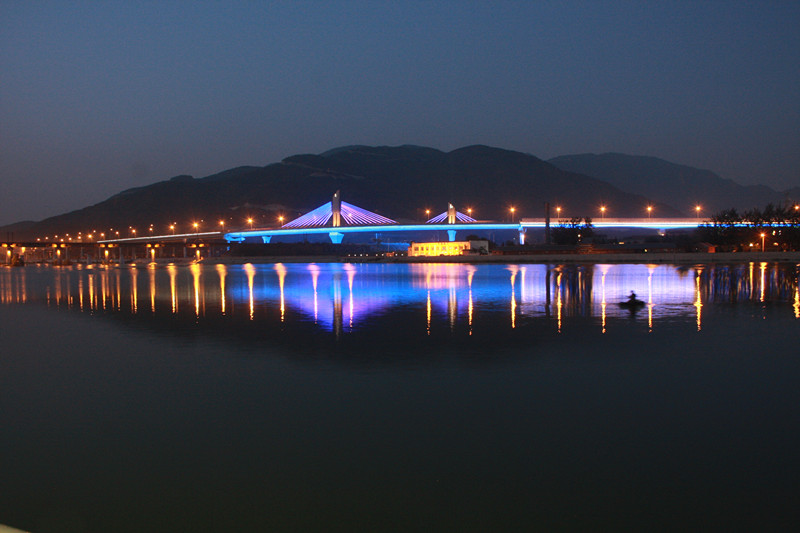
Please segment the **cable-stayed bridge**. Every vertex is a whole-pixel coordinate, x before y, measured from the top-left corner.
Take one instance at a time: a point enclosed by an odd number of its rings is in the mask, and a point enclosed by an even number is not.
[[[507,223],[491,221],[480,221],[458,211],[449,203],[447,211],[435,216],[424,223],[401,224],[380,214],[374,213],[342,201],[338,190],[331,201],[281,226],[272,228],[260,228],[227,232],[223,237],[229,242],[243,242],[248,239],[260,239],[265,243],[269,243],[273,237],[327,234],[333,243],[341,243],[346,234],[399,232],[415,232],[446,231],[450,241],[455,241],[458,230],[470,232],[478,231],[515,230],[519,232],[519,242],[524,245],[526,229],[546,228],[553,225],[560,225],[562,221],[553,221],[546,218],[523,218],[516,222]],[[603,218],[591,222],[595,228],[637,228],[658,230],[662,232],[671,229],[690,229],[698,227],[703,222],[699,219],[648,218]]]

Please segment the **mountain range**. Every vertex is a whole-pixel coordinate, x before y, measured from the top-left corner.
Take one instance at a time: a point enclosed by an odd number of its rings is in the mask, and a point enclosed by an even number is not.
[[[798,189],[780,193],[764,186],[747,187],[705,171],[654,158],[611,154],[588,154],[561,156],[546,162],[530,154],[479,145],[469,146],[446,152],[419,146],[406,145],[394,147],[344,146],[319,154],[299,154],[263,167],[241,166],[199,179],[184,175],[121,192],[98,204],[36,222],[24,222],[0,228],[20,239],[62,233],[121,231],[120,237],[137,227],[140,236],[152,225],[154,233],[167,233],[169,225],[175,223],[179,232],[191,232],[193,221],[200,224],[199,231],[219,229],[222,220],[226,228],[247,227],[247,218],[254,218],[253,226],[276,226],[280,215],[287,221],[330,200],[335,190],[341,190],[343,200],[399,221],[419,221],[446,210],[449,201],[462,211],[471,208],[473,217],[486,220],[507,220],[513,217],[543,217],[545,201],[562,208],[561,217],[600,217],[600,205],[606,206],[606,216],[644,216],[646,206],[652,204],[654,216],[693,216],[696,203],[702,205],[704,214],[731,207],[742,209],[799,198]]]
[[[793,191],[778,192],[764,185],[743,186],[729,179],[725,179],[710,171],[673,163],[654,157],[634,156],[617,153],[583,154],[560,156],[547,161],[563,170],[588,175],[604,181],[626,191],[644,196],[669,205],[686,213],[694,213],[695,206],[700,205],[703,212],[709,214],[733,207],[742,210],[799,198],[797,188]]]

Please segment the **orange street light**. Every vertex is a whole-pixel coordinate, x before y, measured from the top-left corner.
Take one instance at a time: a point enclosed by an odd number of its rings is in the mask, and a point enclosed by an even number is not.
[[[510,222],[513,222],[513,219],[515,211],[515,207],[510,207],[509,212],[510,210]]]
[[[471,216],[472,212],[472,208],[467,208],[467,214]]]
[[[278,220],[281,225],[283,225],[284,217],[283,215],[279,215]]]
[[[606,207],[605,206],[601,206],[600,208],[601,214],[601,216],[604,220],[606,209]]]
[[[696,205],[695,209],[696,213],[696,217],[699,218],[699,214],[701,209],[701,207],[700,205]]]
[[[224,230],[224,224],[225,224],[224,220],[221,220],[220,219],[219,224]]]
[[[651,214],[653,209],[652,206],[649,205],[647,206],[648,218],[651,218]]]
[[[252,218],[248,218],[247,221],[249,225],[250,229],[252,229],[253,220]]]
[[[765,250],[765,238],[766,234],[762,232],[760,235],[762,243],[761,251],[764,252]]]
[[[557,217],[560,217],[561,210],[562,210],[560,206],[558,206],[556,207]]]
[[[194,228],[196,232],[198,232],[199,224],[196,222],[195,221],[192,225]]]
[[[169,228],[174,236],[175,233],[175,225],[173,224],[172,223],[169,227]]]

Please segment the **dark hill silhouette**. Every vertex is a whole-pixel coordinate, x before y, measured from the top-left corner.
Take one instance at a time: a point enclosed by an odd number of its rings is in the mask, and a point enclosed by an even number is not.
[[[254,225],[275,225],[280,213],[288,220],[328,201],[336,190],[341,190],[344,200],[397,220],[423,220],[425,208],[436,214],[445,210],[449,201],[461,209],[473,207],[473,215],[480,219],[506,220],[509,216],[509,207],[514,205],[517,217],[542,217],[544,201],[563,206],[562,217],[598,217],[600,204],[607,206],[609,216],[642,216],[647,198],[625,192],[603,181],[560,169],[531,155],[485,146],[469,146],[447,153],[430,148],[406,145],[394,147],[347,146],[318,154],[299,154],[264,167],[242,166],[200,179],[181,176],[147,186],[127,190],[95,205],[37,222],[30,229],[30,237],[92,231],[119,231],[121,236],[130,234],[131,225],[142,236],[153,223],[155,233],[166,233],[170,223],[177,222],[177,232],[190,232],[192,221],[201,222],[200,230],[219,229],[219,220],[225,220],[225,228],[244,227],[249,216],[256,218]],[[656,206],[658,216],[676,216],[679,212],[666,206]]]
[[[784,198],[790,203],[796,205],[800,204],[800,187],[794,187],[783,192]]]
[[[695,204],[701,205],[704,213],[708,215],[733,207],[740,210],[762,207],[769,203],[779,203],[784,199],[782,194],[766,186],[743,186],[729,179],[725,179],[710,171],[673,163],[654,157],[634,156],[617,153],[581,154],[559,156],[548,161],[564,171],[576,172],[605,181],[623,190],[644,196],[669,205],[687,215],[692,215]]]

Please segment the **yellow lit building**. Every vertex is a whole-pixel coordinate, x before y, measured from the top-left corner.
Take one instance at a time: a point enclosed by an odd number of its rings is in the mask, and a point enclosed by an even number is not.
[[[408,250],[408,257],[423,256],[450,256],[476,254],[488,252],[488,241],[484,240],[475,240],[473,241],[449,242],[450,241],[436,242],[412,242]]]

